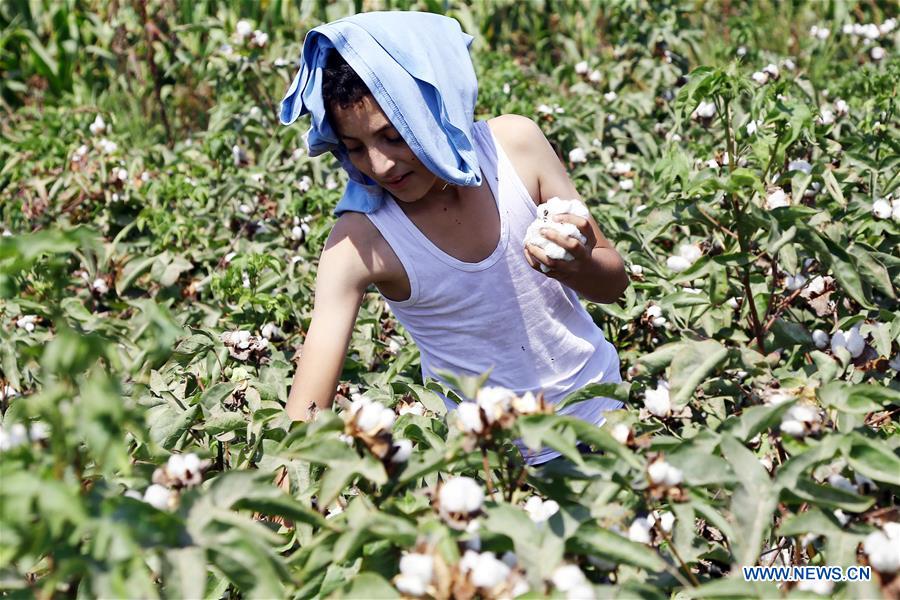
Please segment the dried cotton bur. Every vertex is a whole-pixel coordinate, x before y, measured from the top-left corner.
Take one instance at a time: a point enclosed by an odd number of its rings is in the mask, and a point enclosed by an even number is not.
[[[475,401],[463,401],[456,410],[456,425],[466,436],[464,447],[469,453],[479,444],[493,439],[498,430],[511,428],[517,417],[533,414],[552,414],[555,406],[544,398],[543,391],[539,391],[537,397],[529,391],[520,396],[504,388],[486,385],[477,392]]]

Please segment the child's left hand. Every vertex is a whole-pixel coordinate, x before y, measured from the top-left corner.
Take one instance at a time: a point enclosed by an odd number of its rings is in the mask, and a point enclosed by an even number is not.
[[[582,244],[576,239],[562,234],[551,228],[541,228],[541,235],[563,248],[573,256],[573,260],[569,261],[549,258],[544,250],[532,244],[527,244],[524,250],[526,259],[531,267],[540,271],[540,264],[546,265],[550,270],[545,274],[549,277],[563,281],[578,273],[591,262],[592,252],[597,243],[597,239],[588,220],[570,213],[551,215],[551,220],[562,223],[567,222],[573,224],[586,239],[586,243]]]

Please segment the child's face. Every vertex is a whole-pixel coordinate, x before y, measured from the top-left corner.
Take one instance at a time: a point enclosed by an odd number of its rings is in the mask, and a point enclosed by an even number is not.
[[[373,97],[368,95],[355,105],[343,109],[338,106],[333,107],[334,126],[340,139],[345,146],[352,164],[363,173],[374,180],[399,200],[405,202],[414,202],[422,198],[442,181],[421,163],[390,122]]]

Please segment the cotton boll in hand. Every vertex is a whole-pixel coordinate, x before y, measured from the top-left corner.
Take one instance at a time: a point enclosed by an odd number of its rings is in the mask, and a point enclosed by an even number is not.
[[[560,214],[571,214],[588,219],[590,214],[585,205],[576,199],[563,200],[555,196],[539,206],[537,212],[537,217],[527,229],[525,237],[525,245],[530,244],[541,248],[550,259],[571,261],[575,258],[560,246],[544,237],[539,231],[543,228],[553,229],[564,235],[576,239],[582,244],[586,244],[587,240],[573,223],[560,223],[552,220],[552,216]],[[549,269],[541,263],[541,269],[545,274]]]

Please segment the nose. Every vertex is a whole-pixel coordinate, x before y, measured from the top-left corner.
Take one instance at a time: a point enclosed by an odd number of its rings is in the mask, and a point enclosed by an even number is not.
[[[393,170],[397,162],[377,148],[374,147],[368,150],[368,159],[371,170],[373,174],[377,178],[383,178]]]

